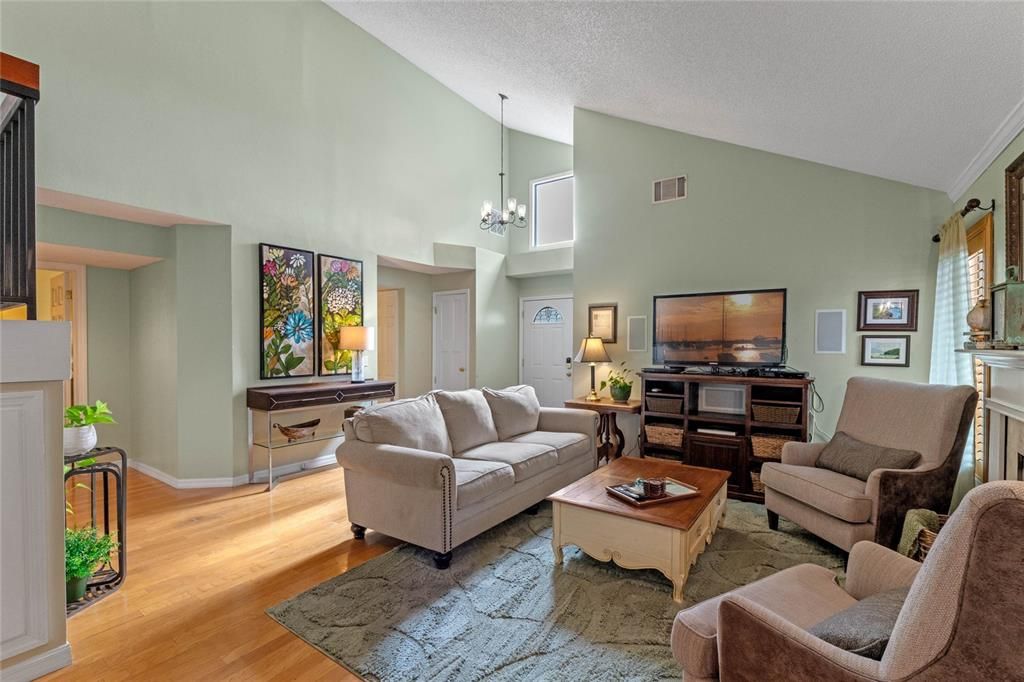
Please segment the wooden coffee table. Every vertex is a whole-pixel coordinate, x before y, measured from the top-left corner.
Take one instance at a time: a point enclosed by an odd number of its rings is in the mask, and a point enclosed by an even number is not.
[[[626,569],[657,569],[673,583],[673,600],[682,602],[684,586],[691,566],[709,542],[725,512],[728,471],[691,466],[648,458],[630,458],[617,459],[549,496],[553,504],[553,527],[552,544],[556,563],[562,565],[562,546],[574,545],[598,561],[612,561]],[[691,497],[642,508],[635,507],[608,494],[605,487],[642,478],[667,476],[696,487],[700,494]]]

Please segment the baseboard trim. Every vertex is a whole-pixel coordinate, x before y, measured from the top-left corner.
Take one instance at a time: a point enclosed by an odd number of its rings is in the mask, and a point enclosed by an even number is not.
[[[64,644],[37,656],[0,669],[0,677],[5,682],[29,682],[72,664],[71,646],[66,641]]]
[[[155,467],[135,459],[129,459],[127,463],[130,467],[167,485],[177,489],[218,488],[231,487],[249,484],[248,475],[244,474],[232,477],[192,478],[177,478]],[[276,478],[308,469],[313,469],[337,463],[334,454],[327,454],[316,458],[287,464],[274,467],[273,471]],[[266,476],[259,476],[256,482],[266,482]]]

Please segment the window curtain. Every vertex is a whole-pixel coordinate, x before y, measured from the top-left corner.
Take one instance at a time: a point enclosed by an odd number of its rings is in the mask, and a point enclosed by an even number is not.
[[[962,348],[968,326],[966,322],[969,305],[968,251],[963,217],[957,212],[952,215],[940,229],[940,242],[936,281],[931,358],[929,381],[933,384],[962,385],[973,385],[970,354],[954,352],[957,348]],[[973,429],[971,429],[953,496],[953,508],[974,484]]]

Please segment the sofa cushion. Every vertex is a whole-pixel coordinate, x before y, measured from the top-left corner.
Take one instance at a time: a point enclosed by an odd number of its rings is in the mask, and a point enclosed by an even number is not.
[[[515,483],[515,473],[510,465],[499,462],[456,458],[452,460],[455,468],[457,489],[456,495],[457,509],[465,508],[503,491],[512,488]]]
[[[552,447],[556,450],[558,458],[558,464],[561,465],[587,455],[591,453],[590,439],[587,435],[580,433],[564,432],[534,431],[519,435],[510,439],[509,442],[538,444]]]
[[[443,415],[443,420],[448,432],[454,452],[458,454],[482,444],[498,441],[498,436],[490,409],[480,390],[472,389],[459,391],[437,391],[433,393]]]
[[[364,442],[393,445],[449,454],[452,450],[443,415],[434,397],[429,395],[385,403],[363,409],[352,418],[352,426],[357,439]]]
[[[922,458],[919,452],[875,445],[856,439],[843,432],[838,432],[822,450],[814,466],[866,481],[872,472],[877,469],[910,469]]]
[[[538,425],[540,410],[540,405],[533,387],[526,385],[519,385],[500,390],[485,388],[482,391],[491,411],[499,439],[507,440],[515,436],[536,430]]]
[[[736,589],[726,594],[739,594],[769,609],[801,628],[806,628],[856,603],[836,582],[836,574],[825,568],[811,564],[801,564]],[[673,655],[685,672],[684,678],[718,678],[717,632],[719,603],[724,595],[719,595],[678,613],[673,624],[671,639]]]
[[[766,487],[849,523],[864,523],[870,520],[873,509],[873,499],[865,494],[865,482],[830,470],[813,467],[776,463],[766,463],[762,466],[761,479]]]
[[[515,474],[515,482],[521,482],[555,467],[558,462],[556,450],[550,446],[527,443],[501,442],[493,442],[476,447],[460,454],[460,458],[504,463],[511,466]]]
[[[872,595],[841,611],[827,618],[808,629],[809,633],[833,645],[858,655],[877,660],[881,660],[910,587],[906,586]]]

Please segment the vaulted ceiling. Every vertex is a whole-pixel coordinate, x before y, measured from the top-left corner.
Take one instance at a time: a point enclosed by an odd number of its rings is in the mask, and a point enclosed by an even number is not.
[[[573,106],[676,130],[950,192],[964,189],[991,146],[1005,145],[1024,124],[1024,2],[413,2],[358,2],[327,0],[332,7],[483,111],[497,117],[497,91],[507,93],[506,124],[519,130],[571,144]]]

